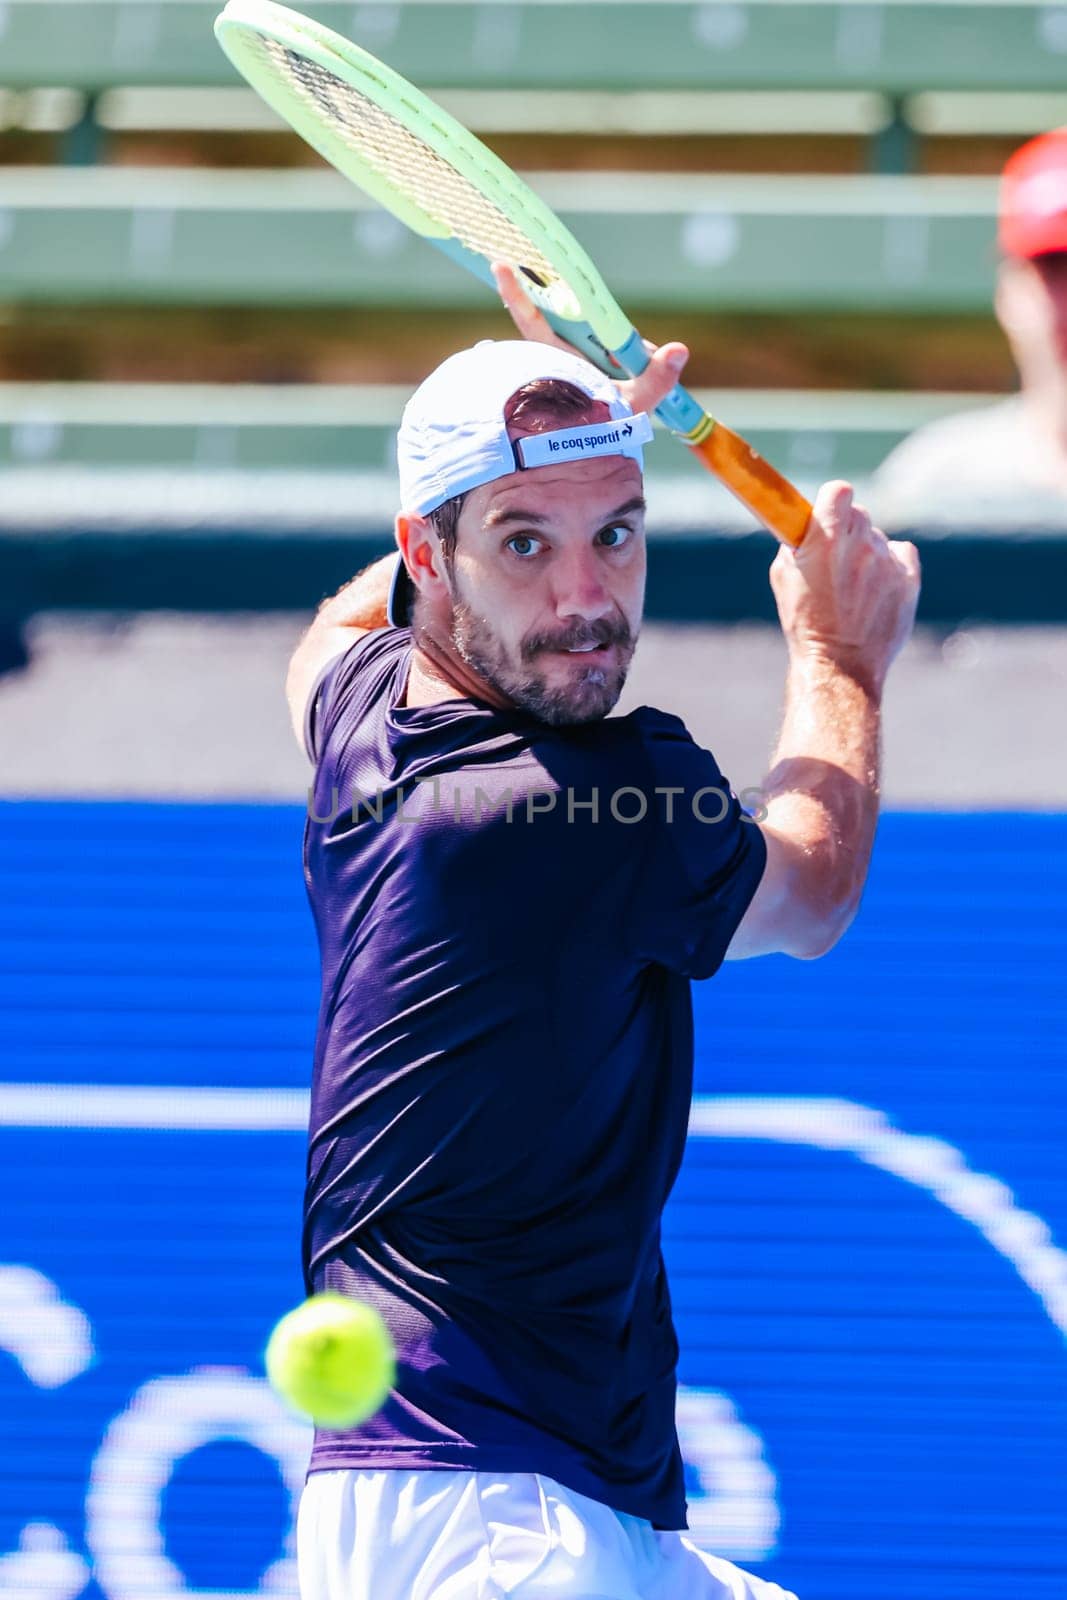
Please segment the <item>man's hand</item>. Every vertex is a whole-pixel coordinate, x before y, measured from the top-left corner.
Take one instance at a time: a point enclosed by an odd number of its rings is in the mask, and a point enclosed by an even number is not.
[[[645,347],[650,359],[648,368],[635,378],[615,380],[617,387],[634,412],[653,412],[679,380],[689,356],[688,347],[678,342],[671,342],[657,348],[645,341]],[[502,263],[494,263],[492,270],[502,300],[520,334],[529,341],[544,343],[575,354],[581,354],[554,332],[544,315],[529,298],[512,267]]]
[[[791,657],[797,662],[824,662],[853,678],[877,698],[881,693],[888,668],[912,631],[920,588],[919,556],[913,544],[889,539],[872,525],[866,510],[853,503],[850,485],[833,481],[820,490],[806,537],[798,550],[782,546],[771,568],[771,583]]]

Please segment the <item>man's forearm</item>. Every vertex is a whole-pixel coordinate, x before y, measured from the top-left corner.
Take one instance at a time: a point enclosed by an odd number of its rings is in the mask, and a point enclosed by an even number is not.
[[[856,678],[828,659],[810,658],[792,661],[787,679],[785,715],[773,765],[763,787],[768,825],[794,838],[810,861],[813,892],[822,899],[825,913],[845,926],[855,913],[867,872],[877,824],[880,784],[880,686]]]
[[[374,629],[387,626],[387,602],[397,557],[392,553],[366,567],[332,597],[320,606],[312,626],[316,628],[351,627],[362,629]]]
[[[834,482],[820,489],[804,539],[797,549],[782,545],[771,567],[771,582],[789,654],[785,715],[773,766],[764,784],[766,861],[760,884],[729,949],[735,959],[776,951],[811,960],[830,949],[849,925],[859,905],[877,825],[880,776],[880,702],[887,671],[912,629],[919,590],[919,561],[913,545],[887,541],[862,508],[854,505],[850,485]]]

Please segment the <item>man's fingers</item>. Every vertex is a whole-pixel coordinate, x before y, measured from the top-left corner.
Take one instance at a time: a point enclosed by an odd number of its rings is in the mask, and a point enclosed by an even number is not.
[[[527,338],[536,339],[538,331],[543,327],[547,329],[548,325],[540,310],[532,303],[519,283],[515,270],[505,263],[494,263],[491,268],[501,299],[520,332]]]
[[[620,385],[634,411],[652,412],[656,409],[680,380],[680,376],[689,358],[688,347],[674,340],[658,348],[645,347],[650,351],[649,364],[642,373]]]
[[[645,341],[645,348],[649,355],[649,364],[641,374],[631,379],[615,378],[618,388],[635,412],[654,412],[678,382],[689,357],[688,347],[675,340],[657,348]],[[556,334],[541,311],[529,297],[517,272],[505,262],[494,262],[491,270],[503,303],[523,339],[573,351],[573,346]]]
[[[650,366],[666,380],[676,383],[689,359],[689,347],[678,341],[670,341],[650,351]]]
[[[918,587],[921,579],[921,566],[919,554],[915,545],[908,541],[889,540],[888,544],[891,554],[901,567],[911,583]]]
[[[851,485],[841,480],[832,480],[821,486],[814,500],[812,514],[804,539],[795,552],[802,564],[810,563],[818,550],[825,550],[828,544],[847,532],[853,515],[853,490]]]
[[[649,355],[649,366],[634,379],[616,378],[617,385],[635,411],[654,411],[676,385],[689,357],[686,345],[674,341],[656,349],[646,341],[645,347]],[[530,341],[544,343],[560,349],[573,350],[573,346],[556,334],[541,311],[529,297],[516,271],[505,262],[494,262],[491,270],[503,303],[521,336]]]
[[[522,337],[532,342],[541,342],[557,348],[571,349],[567,342],[557,336],[539,308],[530,300],[513,268],[505,263],[493,263],[491,270],[503,303]]]
[[[885,542],[884,534],[873,526],[870,514],[864,506],[854,502],[852,486],[845,481],[830,481],[819,490],[813,506],[813,517],[817,532],[827,541],[839,546],[844,542],[854,544],[862,542],[877,545]]]
[[[853,488],[847,482],[836,480],[822,485],[817,494],[813,506],[814,521],[823,532],[831,535],[839,533],[846,529],[852,514],[853,506]]]
[[[847,532],[849,539],[855,542],[863,541],[870,542],[884,542],[884,536],[878,530],[873,527],[869,512],[862,506],[853,503],[851,512],[847,525]]]

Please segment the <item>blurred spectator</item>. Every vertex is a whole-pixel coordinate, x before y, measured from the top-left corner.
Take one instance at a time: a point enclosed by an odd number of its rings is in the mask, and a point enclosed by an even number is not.
[[[1021,392],[998,403],[947,417],[925,426],[895,448],[873,478],[868,499],[880,523],[894,528],[915,527],[959,519],[960,513],[1005,527],[1067,522],[1067,127],[1031,139],[1011,156],[1004,170],[1000,187],[998,241],[1001,255],[994,303],[997,318],[1009,342],[1021,378]]]

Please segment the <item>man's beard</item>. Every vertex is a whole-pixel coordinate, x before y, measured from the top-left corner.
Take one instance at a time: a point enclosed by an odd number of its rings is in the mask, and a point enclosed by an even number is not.
[[[520,664],[513,665],[489,623],[464,602],[453,600],[451,639],[458,654],[482,679],[521,708],[552,725],[571,725],[602,719],[615,707],[625,683],[636,642],[622,614],[592,623],[577,623],[555,636],[537,635],[525,639],[520,648]],[[617,664],[597,657],[569,676],[567,681],[553,686],[535,664],[546,650],[565,650],[596,643],[617,645]]]

